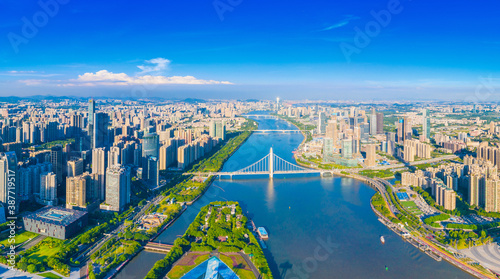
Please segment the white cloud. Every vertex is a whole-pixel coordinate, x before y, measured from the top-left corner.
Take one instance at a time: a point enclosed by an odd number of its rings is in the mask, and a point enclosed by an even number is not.
[[[192,76],[173,76],[169,77],[165,76],[159,76],[147,75],[132,77],[124,73],[113,73],[106,70],[102,70],[95,73],[87,73],[78,76],[78,78],[74,80],[70,80],[70,83],[64,84],[65,86],[90,85],[149,85],[186,84],[191,85],[216,84],[232,84],[231,82],[225,81],[205,80],[196,78]]]
[[[142,70],[135,76],[131,76],[125,73],[115,73],[105,70],[101,70],[94,73],[89,72],[79,75],[77,79],[61,80],[21,80],[19,81],[27,85],[42,85],[42,84],[62,86],[97,86],[101,85],[108,86],[150,85],[200,85],[223,84],[232,84],[231,82],[227,81],[206,80],[196,78],[192,76],[168,76],[160,75],[161,72],[167,69],[170,62],[170,60],[162,58],[155,58],[144,62],[154,65],[150,66],[142,65],[137,67]]]
[[[142,65],[137,67],[142,70],[138,75],[155,72],[161,72],[167,69],[169,64],[171,63],[171,61],[167,59],[163,58],[154,58],[156,59],[146,60],[145,62],[150,64],[154,64],[154,66],[148,66]]]
[[[10,70],[12,71],[0,72],[0,76],[27,76],[46,77],[50,77],[60,75],[58,74],[45,74],[44,72],[30,71],[26,71]]]
[[[329,26],[319,31],[327,31],[339,28],[344,26],[348,24],[353,20],[355,20],[359,19],[359,17],[350,15],[349,14],[346,18],[339,22]]]

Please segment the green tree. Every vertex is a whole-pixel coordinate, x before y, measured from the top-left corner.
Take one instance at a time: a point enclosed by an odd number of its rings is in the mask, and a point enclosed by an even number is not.
[[[29,273],[33,273],[37,272],[37,269],[35,265],[34,264],[30,264],[29,266],[28,264],[27,270]]]

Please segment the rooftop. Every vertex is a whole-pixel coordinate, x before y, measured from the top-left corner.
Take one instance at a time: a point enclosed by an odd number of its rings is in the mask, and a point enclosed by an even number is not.
[[[57,225],[67,226],[82,217],[88,213],[82,211],[74,210],[60,207],[47,206],[37,211],[27,215],[23,218],[31,219]]]

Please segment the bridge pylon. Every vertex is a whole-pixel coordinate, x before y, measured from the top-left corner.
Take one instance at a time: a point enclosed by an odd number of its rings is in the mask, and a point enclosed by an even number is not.
[[[273,149],[271,146],[269,156],[269,178],[272,179],[273,179],[274,169],[274,158]]]

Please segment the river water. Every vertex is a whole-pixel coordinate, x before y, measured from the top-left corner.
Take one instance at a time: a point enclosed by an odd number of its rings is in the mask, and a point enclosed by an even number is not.
[[[445,261],[437,262],[404,241],[381,223],[371,209],[369,202],[375,191],[361,182],[347,178],[293,177],[269,179],[264,177],[247,179],[216,180],[203,197],[193,204],[174,224],[158,237],[157,241],[164,243],[172,243],[178,236],[183,234],[198,213],[200,208],[212,201],[222,200],[238,201],[246,214],[253,219],[257,226],[264,226],[269,233],[268,248],[265,252],[275,277],[285,279],[304,278],[474,278]],[[292,151],[302,142],[303,136],[299,133],[270,133],[266,134],[254,133],[233,155],[223,167],[223,171],[235,171],[252,164],[268,154],[271,147],[276,155],[290,162],[294,162]],[[143,251],[128,264],[116,278],[143,278],[156,261],[165,255]],[[256,118],[260,129],[297,129],[283,120]],[[380,234],[385,236],[386,244],[380,244]]]

